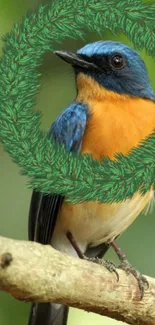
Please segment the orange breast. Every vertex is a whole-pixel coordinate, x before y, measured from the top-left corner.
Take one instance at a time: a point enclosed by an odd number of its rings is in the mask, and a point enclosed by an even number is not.
[[[81,74],[78,78],[78,83],[79,93],[77,97],[77,100],[87,103],[92,114],[88,121],[82,144],[81,153],[90,153],[96,159],[98,159],[102,156],[107,156],[112,159],[117,151],[126,154],[134,147],[138,145],[139,142],[152,132],[155,128],[155,103],[149,100],[134,97],[134,98],[124,95],[120,95],[97,86],[99,85],[89,77],[87,77]]]
[[[135,146],[143,139],[152,132],[155,127],[155,104],[149,100],[145,100],[137,98],[131,98],[128,96],[119,95],[113,92],[108,91],[98,86],[98,84],[90,78],[80,74],[77,81],[77,84],[79,92],[77,98],[78,101],[87,103],[91,111],[92,115],[87,124],[82,143],[81,153],[90,153],[96,160],[103,156],[108,156],[112,159],[117,151],[127,155],[129,150]],[[153,196],[152,189],[143,196],[139,193],[135,193],[132,198],[122,202],[109,204],[108,203],[102,204],[98,202],[84,202],[76,204],[68,203],[64,201],[60,210],[52,239],[52,245],[57,249],[64,251],[69,254],[75,254],[75,253],[65,235],[68,230],[72,233],[82,251],[85,252],[88,245],[96,246],[102,243],[112,240],[122,233],[135,219],[139,214],[152,199]]]

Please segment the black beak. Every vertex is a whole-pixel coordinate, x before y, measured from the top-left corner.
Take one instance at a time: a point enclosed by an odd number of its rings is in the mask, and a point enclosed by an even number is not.
[[[82,68],[91,69],[89,68],[93,69],[95,69],[93,68],[98,69],[97,65],[96,65],[92,62],[87,61],[87,58],[84,58],[79,54],[74,53],[66,51],[55,51],[54,53],[57,55],[62,59],[73,66],[82,67]]]

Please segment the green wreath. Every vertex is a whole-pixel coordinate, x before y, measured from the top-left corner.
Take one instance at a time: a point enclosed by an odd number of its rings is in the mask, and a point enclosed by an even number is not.
[[[64,148],[57,145],[47,138],[47,135],[40,130],[40,113],[32,111],[39,86],[38,81],[39,74],[36,69],[41,63],[42,53],[55,50],[55,44],[66,38],[77,38],[84,37],[84,30],[102,32],[106,27],[114,33],[124,32],[137,48],[146,48],[147,53],[153,56],[155,51],[155,29],[154,25],[155,9],[155,4],[145,3],[135,0],[128,1],[124,0],[117,1],[113,0],[66,0],[58,1],[49,5],[41,5],[36,12],[29,12],[20,25],[15,23],[14,29],[3,38],[4,42],[3,54],[0,64],[0,137],[5,149],[11,156],[13,160],[21,169],[21,173],[29,176],[29,187],[48,193],[56,192],[68,197],[68,201],[76,203],[87,200],[98,200],[102,202],[117,202],[131,197],[139,188],[142,194],[146,193],[155,182],[155,133],[148,137],[141,145],[126,156],[116,154],[117,162],[106,158],[99,162],[95,161],[88,155],[83,156],[65,152]]]

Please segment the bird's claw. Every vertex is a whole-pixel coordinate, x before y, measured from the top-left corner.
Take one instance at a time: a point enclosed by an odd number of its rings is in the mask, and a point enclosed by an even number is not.
[[[112,262],[109,260],[100,260],[102,261],[102,265],[104,265],[107,269],[109,271],[112,273],[113,271],[115,274],[118,282],[119,280],[119,274],[116,269],[116,265]]]
[[[83,259],[88,260],[86,261],[90,261],[103,266],[110,272],[113,273],[115,273],[117,280],[118,282],[119,280],[119,275],[116,269],[116,265],[112,262],[110,260],[106,260],[98,258],[99,257],[90,258],[84,255],[83,254]]]
[[[119,267],[121,269],[125,271],[128,275],[131,274],[135,277],[138,283],[140,291],[140,299],[142,299],[144,295],[144,293],[145,287],[149,288],[149,284],[146,278],[138,271],[137,271],[126,259],[122,261]]]

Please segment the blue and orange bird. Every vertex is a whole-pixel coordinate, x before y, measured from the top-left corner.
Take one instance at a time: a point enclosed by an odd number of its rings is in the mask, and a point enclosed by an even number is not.
[[[137,52],[126,45],[119,42],[107,41],[97,41],[82,48],[75,53],[64,51],[54,52],[62,59],[73,66],[75,75],[77,94],[75,99],[70,106],[66,108],[52,125],[49,134],[58,144],[64,144],[67,152],[71,151],[83,154],[91,154],[93,158],[98,160],[104,156],[114,159],[114,155],[119,152],[125,155],[155,130],[155,95],[151,86],[145,64]],[[109,246],[114,248],[121,262],[121,266],[124,270],[129,271],[137,278],[142,297],[146,282],[145,278],[128,263],[125,257],[116,244],[115,240],[135,219],[140,213],[151,201],[153,197],[153,190],[152,188],[142,197],[139,192],[135,193],[132,198],[122,202],[102,204],[98,202],[86,202],[75,204],[67,203],[62,195],[44,195],[39,192],[34,191],[32,195],[29,216],[29,239],[45,244],[50,244],[56,249],[71,255],[89,259],[95,261],[96,256],[102,258]],[[67,321],[67,307],[56,304],[48,303],[44,304],[33,304],[28,325],[65,325]],[[105,261],[105,265],[111,271],[115,271],[113,265]]]

